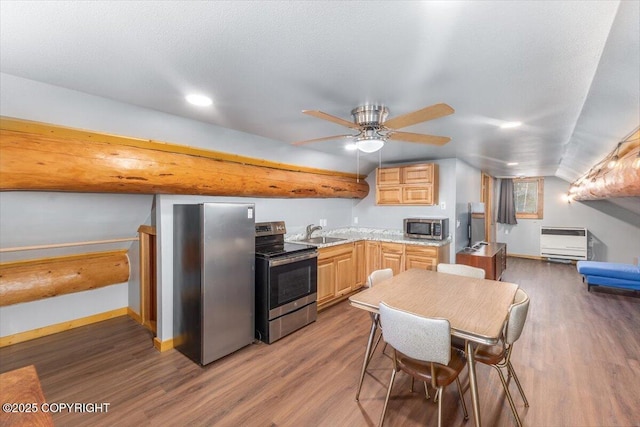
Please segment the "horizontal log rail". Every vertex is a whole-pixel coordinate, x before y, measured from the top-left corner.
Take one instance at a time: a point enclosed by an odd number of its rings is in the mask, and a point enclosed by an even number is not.
[[[17,247],[0,248],[0,253],[10,252],[14,252],[32,250],[47,249],[69,247],[103,244],[116,243],[133,241],[137,241],[140,239],[137,237],[130,238],[125,238],[102,240],[75,242],[53,244],[37,245]]]
[[[302,167],[189,147],[72,129],[9,118],[0,118],[0,190],[22,190],[162,194],[176,194],[297,198],[365,198],[369,191],[369,185],[363,180],[359,180],[357,175]]]
[[[32,301],[65,294],[94,289],[115,284],[127,282],[130,274],[129,261],[126,250],[118,250],[69,256],[37,259],[4,263],[0,263],[0,306],[4,306]]]

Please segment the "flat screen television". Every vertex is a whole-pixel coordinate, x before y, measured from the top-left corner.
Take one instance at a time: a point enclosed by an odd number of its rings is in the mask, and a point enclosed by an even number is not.
[[[480,202],[470,202],[468,205],[468,243],[469,247],[477,247],[482,244],[486,244],[485,225],[485,204]]]

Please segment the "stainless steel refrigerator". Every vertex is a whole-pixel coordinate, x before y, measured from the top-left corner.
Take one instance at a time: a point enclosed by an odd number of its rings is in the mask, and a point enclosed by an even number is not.
[[[205,203],[186,205],[174,205],[174,266],[173,270],[174,296],[174,347],[197,363],[206,365],[253,342],[255,330],[254,318],[255,294],[255,231],[254,204],[218,203]]]

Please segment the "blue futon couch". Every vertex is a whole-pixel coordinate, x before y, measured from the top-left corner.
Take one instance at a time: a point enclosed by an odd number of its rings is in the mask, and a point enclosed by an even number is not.
[[[578,261],[577,266],[578,272],[583,276],[583,280],[587,282],[589,292],[592,286],[601,286],[624,289],[640,290],[640,266],[629,264],[615,263],[592,261]]]

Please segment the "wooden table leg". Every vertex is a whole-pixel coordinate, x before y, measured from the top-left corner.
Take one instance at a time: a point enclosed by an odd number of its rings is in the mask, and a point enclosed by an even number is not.
[[[369,361],[371,349],[377,327],[378,319],[380,314],[375,314],[375,316],[372,316],[372,321],[371,328],[366,349],[364,356],[362,368],[355,400],[358,401],[366,369]]]
[[[481,422],[479,406],[479,401],[475,368],[475,364],[473,343],[467,339],[466,344],[466,351],[468,366],[470,388],[472,400],[472,405],[474,417],[475,427],[481,427]]]

